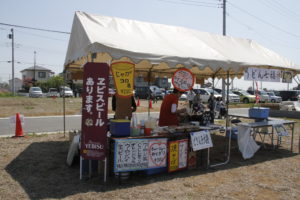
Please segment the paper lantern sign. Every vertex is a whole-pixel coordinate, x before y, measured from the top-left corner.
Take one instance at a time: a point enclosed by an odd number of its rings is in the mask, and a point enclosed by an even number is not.
[[[174,87],[178,90],[183,92],[188,91],[192,89],[194,84],[194,76],[191,71],[185,68],[181,68],[174,72],[174,74],[172,78],[172,83]]]
[[[116,95],[120,97],[128,98],[132,96],[133,95],[134,81],[134,69],[135,65],[133,63],[127,62],[117,62],[111,64],[111,69],[114,79],[116,90]]]

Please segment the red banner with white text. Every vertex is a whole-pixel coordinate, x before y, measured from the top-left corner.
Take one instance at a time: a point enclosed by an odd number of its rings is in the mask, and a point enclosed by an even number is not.
[[[107,123],[108,101],[109,70],[109,66],[105,63],[86,63],[84,66],[83,84],[82,103],[82,123],[81,146],[81,156],[85,159],[97,160],[101,160],[106,157],[107,139]]]

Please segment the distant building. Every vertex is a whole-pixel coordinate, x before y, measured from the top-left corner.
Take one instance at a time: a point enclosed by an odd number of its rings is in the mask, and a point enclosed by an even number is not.
[[[49,69],[39,66],[32,67],[21,70],[23,82],[25,80],[31,79],[31,80],[35,79],[37,81],[46,81],[55,74]]]
[[[22,89],[23,81],[22,80],[18,78],[14,78],[14,82],[15,91],[21,90]],[[12,81],[13,79],[10,79],[9,82],[9,90],[12,91]]]

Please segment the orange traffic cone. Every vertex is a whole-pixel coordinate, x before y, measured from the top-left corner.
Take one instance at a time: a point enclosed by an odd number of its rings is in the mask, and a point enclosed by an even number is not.
[[[149,108],[152,109],[153,108],[152,105],[152,99],[150,99],[149,104]]]
[[[140,99],[138,97],[137,103],[137,107],[141,106],[140,105]]]
[[[15,136],[13,137],[24,137],[23,134],[22,126],[21,123],[20,114],[18,113],[16,113],[16,123]]]

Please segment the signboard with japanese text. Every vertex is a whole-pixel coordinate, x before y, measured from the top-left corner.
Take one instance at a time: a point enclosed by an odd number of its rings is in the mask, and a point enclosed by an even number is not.
[[[115,143],[114,154],[115,152],[114,161],[114,171],[116,172],[129,171],[133,171],[146,169],[155,168],[166,167],[167,153],[167,138],[161,138],[159,139],[115,139]]]
[[[182,139],[184,140],[171,141],[169,142],[168,165],[168,171],[171,172],[179,170],[187,167],[188,151],[188,139]]]
[[[83,84],[82,103],[82,123],[81,146],[81,156],[85,159],[101,160],[106,157],[107,141],[107,123],[108,101],[108,95],[109,73],[109,66],[105,63],[86,63],[84,66]]]
[[[281,75],[281,71],[276,69],[255,68],[247,68],[244,73],[244,80],[257,81],[275,82],[280,82]]]
[[[133,95],[134,83],[134,70],[135,66],[133,63],[127,62],[115,62],[117,63],[112,63],[111,66],[112,76],[113,74],[116,90],[116,95],[118,95],[120,97],[128,98],[132,96]]]
[[[174,74],[172,78],[172,83],[174,87],[174,88],[178,89],[178,90],[183,92],[188,91],[192,89],[194,84],[194,76],[190,70],[185,68],[181,68],[174,72]]]
[[[193,132],[190,133],[191,137],[191,144],[193,151],[197,151],[203,149],[209,148],[213,146],[210,134],[210,132],[206,130],[205,131]]]
[[[282,74],[282,82],[285,83],[292,83],[293,76],[292,72],[288,71],[283,71]]]

